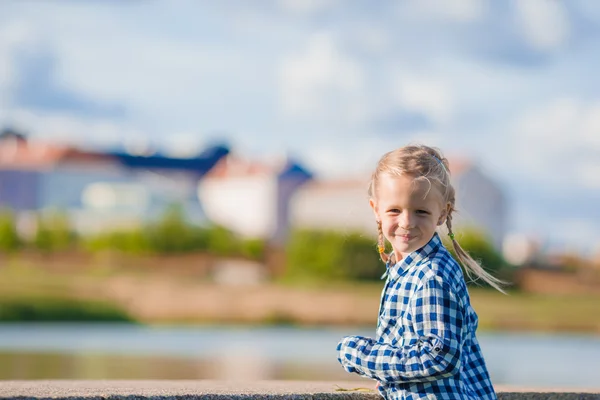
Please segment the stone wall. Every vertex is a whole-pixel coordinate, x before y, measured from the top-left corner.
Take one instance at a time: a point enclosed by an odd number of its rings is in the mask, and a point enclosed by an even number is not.
[[[146,399],[161,400],[203,399],[207,400],[222,399],[267,399],[271,400],[282,399],[292,400],[299,399],[312,399],[377,400],[382,398],[373,390],[371,381],[365,380],[365,388],[357,387],[356,382],[267,381],[251,382],[211,381],[206,380],[190,381],[170,381],[164,380],[142,381],[35,381],[0,381],[0,399],[65,399],[76,400],[80,399],[91,400],[119,399],[130,400]],[[514,389],[498,387],[497,391],[500,400],[542,399],[546,400],[585,400],[600,399],[600,390],[580,392],[561,390],[544,391],[532,389]]]

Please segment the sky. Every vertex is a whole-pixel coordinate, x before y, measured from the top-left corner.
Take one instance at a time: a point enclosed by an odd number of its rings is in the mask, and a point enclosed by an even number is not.
[[[588,253],[600,251],[600,79],[597,72],[600,61],[600,2],[593,0],[530,0],[526,1],[442,0],[396,1],[352,0],[197,0],[146,1],[138,0],[58,1],[0,0],[0,126],[11,126],[28,132],[30,136],[84,146],[149,145],[167,154],[190,155],[211,143],[228,143],[234,150],[254,159],[291,156],[323,178],[368,174],[382,153],[416,141],[438,147],[448,156],[469,158],[502,187],[509,202],[509,230],[540,238],[547,246]]]

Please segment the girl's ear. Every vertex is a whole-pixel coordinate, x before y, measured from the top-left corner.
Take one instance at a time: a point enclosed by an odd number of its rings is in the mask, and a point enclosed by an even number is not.
[[[369,200],[369,204],[373,211],[376,219],[378,221],[380,221],[377,204],[373,198],[370,198]]]

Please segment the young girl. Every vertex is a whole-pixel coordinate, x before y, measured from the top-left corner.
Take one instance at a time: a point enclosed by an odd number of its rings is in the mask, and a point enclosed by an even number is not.
[[[339,361],[347,372],[353,372],[378,381],[377,388],[385,399],[497,399],[476,336],[478,318],[471,305],[465,281],[460,267],[443,245],[436,228],[445,223],[456,254],[468,273],[472,273],[500,291],[500,281],[486,272],[456,242],[452,229],[452,215],[455,203],[455,192],[450,182],[448,161],[435,149],[421,145],[404,147],[388,153],[381,158],[372,177],[369,191],[370,203],[375,215],[379,234],[378,249],[387,269],[387,279],[382,294],[376,338],[350,336],[343,338],[337,347]],[[392,252],[385,254],[385,239],[391,244]]]

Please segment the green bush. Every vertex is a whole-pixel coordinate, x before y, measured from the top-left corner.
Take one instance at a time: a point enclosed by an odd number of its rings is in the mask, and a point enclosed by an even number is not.
[[[216,255],[225,256],[236,255],[240,254],[240,241],[230,230],[218,225],[213,225],[207,229],[207,250]]]
[[[343,234],[333,231],[296,230],[291,233],[286,249],[287,259],[287,266],[284,278],[291,279],[324,280],[378,280],[385,270],[385,266],[379,258],[376,248],[376,238],[366,237],[358,233]],[[511,281],[511,273],[512,269],[495,249],[486,235],[480,231],[470,228],[457,231],[456,238],[462,248],[483,265],[486,270],[501,279]],[[442,239],[446,247],[458,261],[449,238]]]
[[[296,230],[291,233],[286,249],[287,257],[287,265],[285,277],[291,279],[328,280],[378,280],[386,268],[379,258],[376,249],[376,239],[365,237],[357,233],[344,234],[333,231]]]
[[[253,259],[261,259],[264,254],[265,242],[257,239],[242,240],[229,230],[219,225],[214,225],[203,227],[188,223],[181,207],[175,205],[166,209],[164,214],[156,221],[146,224],[140,228],[101,233],[87,238],[85,244],[86,250],[93,251],[114,250],[125,253],[136,254],[178,254],[199,251],[207,251],[220,256],[237,256],[241,255]]]
[[[116,231],[99,234],[91,237],[86,240],[84,244],[86,249],[93,252],[111,250],[115,250],[123,253],[134,254],[144,254],[150,252],[151,247],[146,233],[141,228],[135,228],[129,231]]]
[[[242,240],[240,244],[240,251],[243,256],[250,259],[255,260],[263,260],[265,256],[266,244],[264,240],[256,238],[251,239]]]
[[[37,220],[37,226],[36,233],[33,239],[33,245],[36,249],[49,252],[65,250],[69,249],[76,242],[76,237],[71,227],[70,222],[66,214],[60,212],[54,211],[44,215],[38,215]]]
[[[168,208],[160,219],[156,222],[148,225],[145,229],[148,239],[150,248],[155,252],[160,253],[181,253],[206,249],[208,240],[205,229],[190,224],[186,222],[184,213],[182,208],[176,204]]]
[[[21,242],[16,228],[16,223],[14,215],[12,211],[7,209],[3,209],[5,210],[0,210],[0,251],[5,252],[11,252],[17,250],[21,246]]]
[[[135,322],[126,312],[111,304],[105,302],[62,298],[33,297],[31,298],[0,298],[0,322],[40,322],[45,321],[78,322],[85,321],[90,322],[94,321],[103,322]]]
[[[357,233],[353,233],[346,236],[342,248],[342,264],[348,267],[347,274],[348,278],[356,280],[379,280],[385,271],[385,265],[381,260],[377,251],[376,238],[368,237]]]

